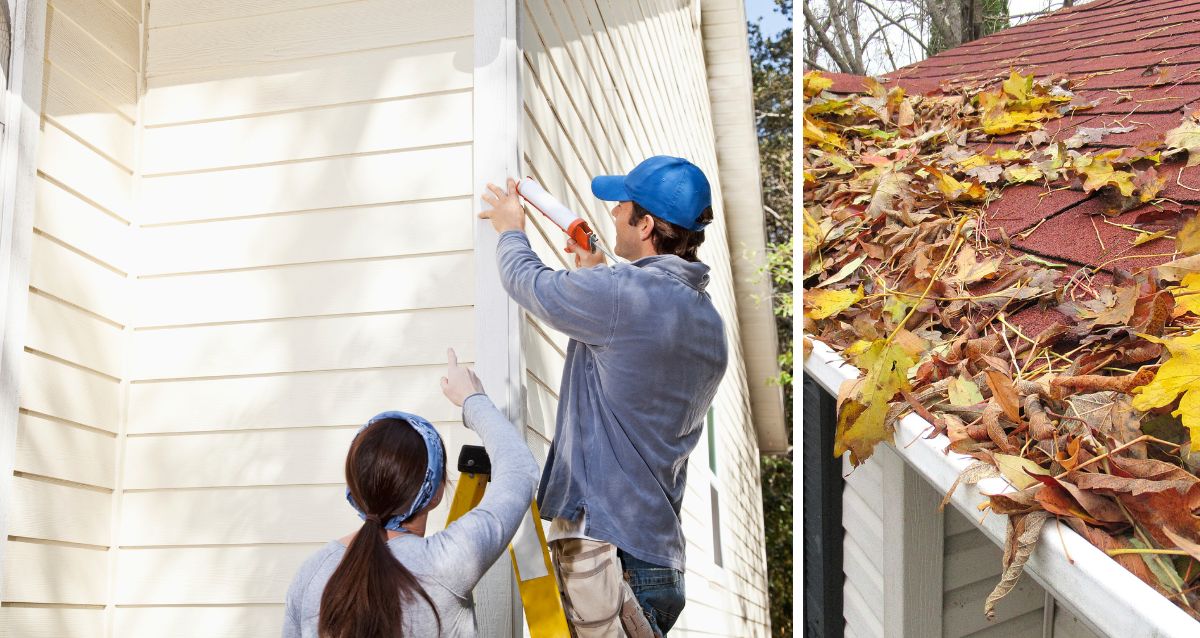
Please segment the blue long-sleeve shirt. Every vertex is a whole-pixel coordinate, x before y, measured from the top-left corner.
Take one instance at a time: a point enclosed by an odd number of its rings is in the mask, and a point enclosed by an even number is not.
[[[586,535],[613,544],[638,559],[683,571],[685,546],[680,521],[688,458],[701,436],[703,420],[726,369],[727,351],[722,320],[704,289],[709,279],[709,267],[670,255],[649,256],[632,263],[570,271],[549,269],[535,255],[524,232],[503,232],[498,243],[499,272],[506,291],[521,306],[544,323],[570,337],[561,384],[556,430],[539,486],[538,503],[542,517],[574,519],[586,512]]]

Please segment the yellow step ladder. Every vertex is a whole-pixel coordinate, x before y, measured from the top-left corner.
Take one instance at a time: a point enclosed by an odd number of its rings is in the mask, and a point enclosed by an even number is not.
[[[532,501],[529,509],[509,548],[527,623],[531,638],[571,638],[539,515],[536,501]],[[464,445],[460,452],[458,467],[460,475],[447,520],[447,526],[476,506],[482,498],[491,474],[490,461],[482,446]]]

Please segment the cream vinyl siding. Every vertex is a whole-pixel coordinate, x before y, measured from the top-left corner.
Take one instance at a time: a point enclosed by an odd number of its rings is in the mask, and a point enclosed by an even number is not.
[[[0,623],[0,637],[29,638],[101,635],[104,630],[112,564],[114,488],[117,480],[118,437],[123,413],[121,382],[128,311],[129,246],[133,176],[141,14],[138,6],[109,0],[51,0],[47,5],[46,45],[25,349],[11,502],[7,504],[9,522]]]
[[[134,280],[129,302],[128,413],[117,535],[114,636],[157,636],[168,626],[179,636],[265,636],[280,632],[285,591],[299,564],[319,546],[360,526],[344,499],[344,457],[358,425],[377,412],[398,408],[430,418],[445,437],[452,467],[459,445],[475,441],[438,389],[448,345],[467,363],[474,359],[474,276],[471,201],[472,5],[464,0],[436,3],[365,0],[361,2],[158,0],[149,9]],[[434,514],[435,529],[444,521],[445,505]]]
[[[748,381],[743,363],[716,160],[702,45],[692,3],[645,0],[618,2],[602,0],[522,0],[518,3],[522,21],[523,173],[534,177],[571,209],[584,216],[612,247],[613,228],[608,206],[591,196],[590,180],[593,175],[624,173],[647,156],[665,154],[687,157],[701,167],[713,183],[716,220],[710,227],[700,258],[713,269],[709,291],[726,322],[730,366],[714,403],[720,478],[720,516],[724,567],[715,566],[707,446],[699,445],[693,455],[682,515],[688,545],[687,606],[671,635],[766,636],[768,621],[757,441],[750,416]],[[552,435],[567,338],[528,317],[522,341],[527,373],[528,439],[543,457]],[[535,251],[550,267],[568,268],[564,233],[535,212],[527,228]]]
[[[957,638],[1098,638],[1067,609],[1057,605],[1031,577],[1024,575],[1014,589],[996,605],[996,619],[988,622],[983,612],[985,601],[1001,577],[1001,550],[952,505],[939,514],[936,508],[942,497],[889,447],[881,447],[869,461],[854,469],[844,459],[843,524],[843,599],[844,633],[849,638],[898,638],[912,633]],[[926,616],[929,609],[941,611],[939,620]],[[1055,608],[1046,610],[1047,600]]]

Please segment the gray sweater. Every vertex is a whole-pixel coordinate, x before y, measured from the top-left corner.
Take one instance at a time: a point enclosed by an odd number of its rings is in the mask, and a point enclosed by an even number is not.
[[[470,396],[464,403],[463,423],[479,434],[492,462],[491,481],[480,504],[443,530],[425,537],[404,534],[389,541],[388,545],[397,559],[413,573],[434,603],[440,616],[443,636],[452,637],[476,636],[476,629],[472,590],[483,575],[506,550],[532,500],[538,469],[533,457],[516,427],[509,423],[484,394]],[[287,592],[283,638],[316,638],[320,600],[326,584],[347,549],[335,539],[319,550],[302,565]],[[416,602],[404,609],[404,636],[438,636],[435,616],[423,599],[418,596]]]
[[[684,493],[688,458],[701,436],[703,420],[725,371],[728,356],[723,322],[705,289],[709,279],[709,267],[671,255],[655,255],[627,264],[572,270],[552,270],[541,263],[523,232],[511,231],[501,234],[497,254],[502,283],[512,298],[533,316],[570,337],[561,384],[556,431],[544,469],[538,497],[542,518],[560,517],[573,520],[586,513],[585,535],[614,544],[634,557],[661,566],[684,570],[684,540],[679,517]]]

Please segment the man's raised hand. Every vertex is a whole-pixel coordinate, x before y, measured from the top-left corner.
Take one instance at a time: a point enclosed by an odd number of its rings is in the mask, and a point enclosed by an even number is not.
[[[490,192],[482,194],[481,200],[492,208],[483,210],[478,216],[482,219],[487,219],[491,221],[494,228],[499,234],[510,230],[525,231],[525,216],[516,189],[516,181],[509,177],[506,184],[508,190],[503,190],[491,183],[486,186]]]
[[[588,251],[572,238],[568,236],[567,243],[563,250],[569,254],[574,254],[575,268],[588,268],[603,264],[607,261],[604,253],[598,250],[595,252]]]

